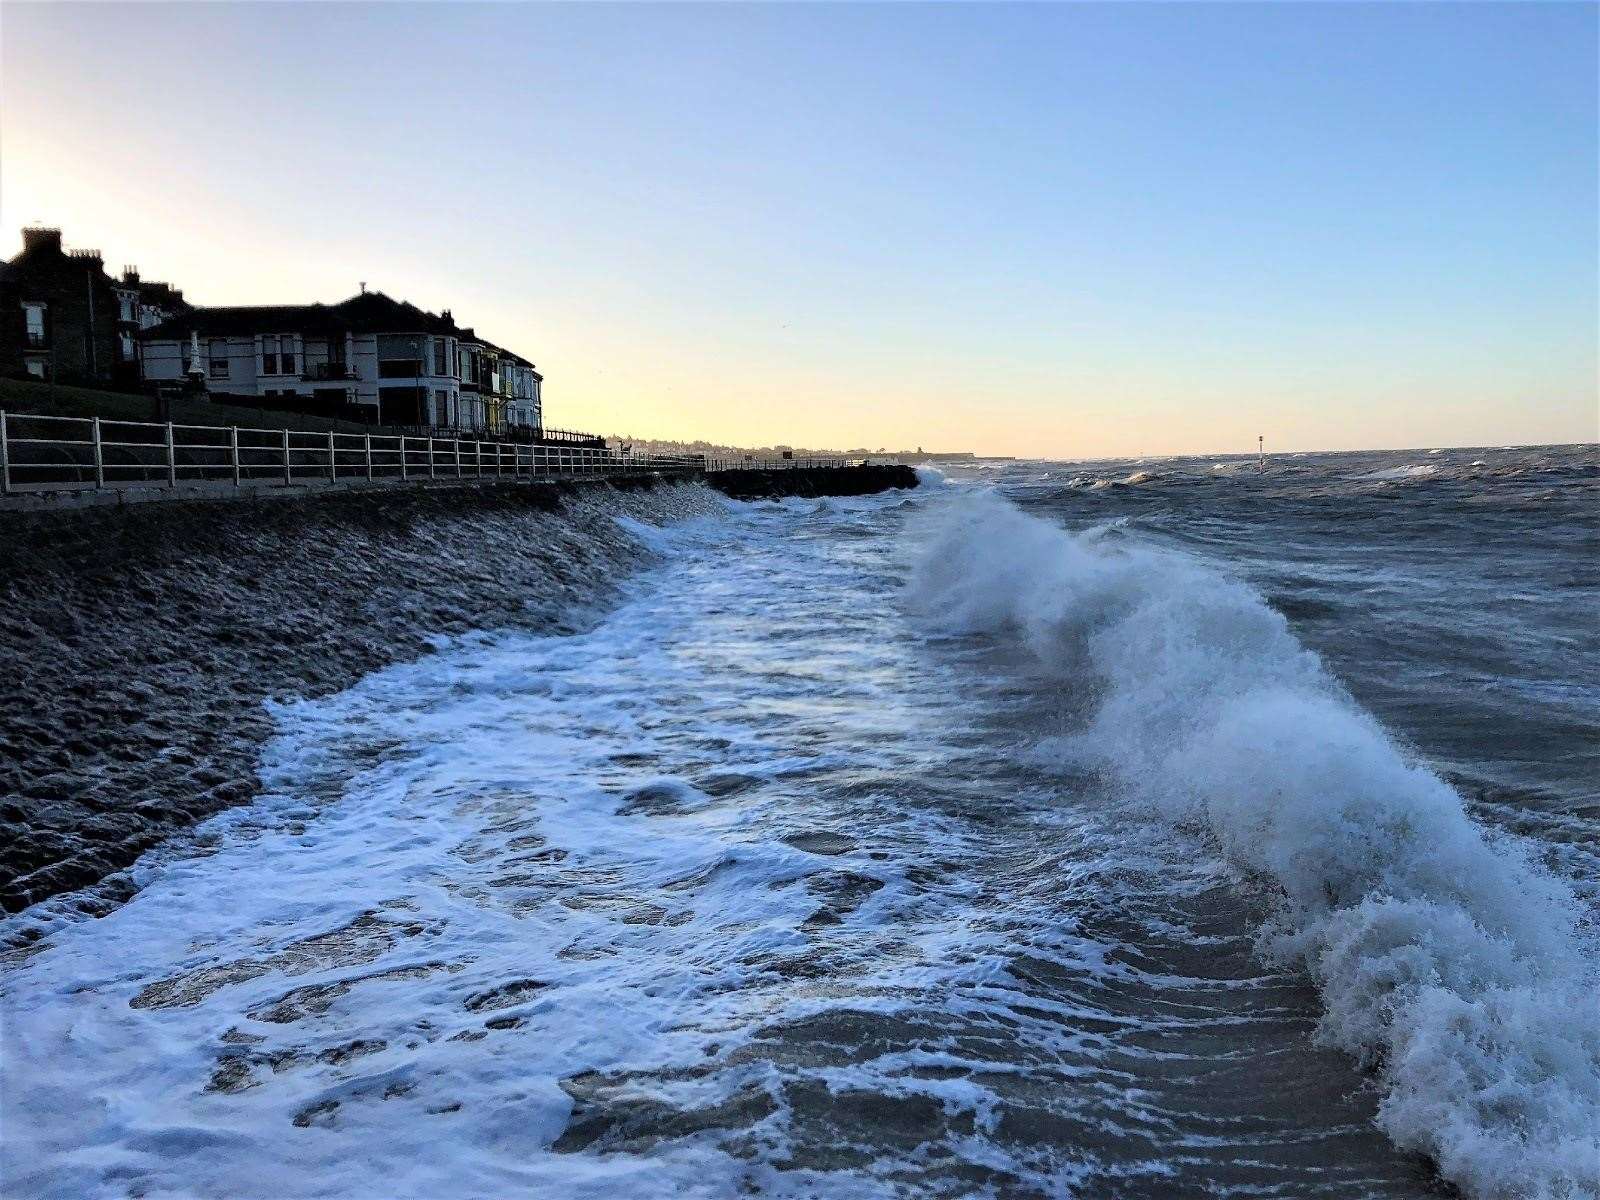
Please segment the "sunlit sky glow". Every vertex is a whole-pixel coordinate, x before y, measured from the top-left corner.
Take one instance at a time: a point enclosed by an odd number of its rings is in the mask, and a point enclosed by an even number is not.
[[[0,235],[8,257],[31,222],[62,225],[67,242],[181,285],[194,303],[334,302],[368,284],[456,318],[539,363],[552,425],[752,444],[907,446],[1060,456],[1253,450],[1258,432],[1282,450],[1583,441],[1600,437],[1597,342],[1597,7],[1593,5],[556,6],[384,5],[5,6],[0,11]]]

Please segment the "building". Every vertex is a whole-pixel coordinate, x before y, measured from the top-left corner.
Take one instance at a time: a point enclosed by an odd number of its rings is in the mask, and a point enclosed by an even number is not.
[[[163,283],[145,283],[130,269],[119,282],[106,273],[99,250],[65,251],[59,228],[23,229],[23,250],[0,268],[0,373],[75,384],[134,387],[140,379],[138,330],[177,315],[187,309],[181,292]]]
[[[142,331],[178,316],[190,307],[184,302],[182,292],[163,282],[143,281],[136,267],[124,268],[121,280],[113,285],[118,307],[117,326],[118,364],[133,364],[134,370],[124,370],[115,382],[131,387],[139,386],[143,374],[137,369],[141,346],[139,335]]]
[[[461,330],[458,352],[458,377],[461,382],[461,401],[463,412],[469,414],[464,423],[467,427],[488,429],[495,432],[523,429],[542,429],[542,376],[531,362],[477,336],[473,329]]]
[[[200,379],[213,398],[348,418],[379,424],[505,432],[512,427],[542,428],[538,374],[532,364],[458,327],[448,310],[436,315],[378,292],[363,291],[338,304],[193,308],[140,332],[143,379],[156,386]]]

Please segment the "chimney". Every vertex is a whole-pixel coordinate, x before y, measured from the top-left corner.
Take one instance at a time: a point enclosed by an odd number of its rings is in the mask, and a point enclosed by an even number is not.
[[[128,287],[137,287],[141,281],[140,273],[137,267],[128,266],[123,269],[122,280],[123,284]]]
[[[24,251],[51,250],[60,253],[62,244],[62,234],[60,228],[32,227],[22,229]]]

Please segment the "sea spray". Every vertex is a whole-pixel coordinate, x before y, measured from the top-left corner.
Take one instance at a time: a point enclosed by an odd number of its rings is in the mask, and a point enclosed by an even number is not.
[[[1087,728],[1070,742],[1074,758],[1096,765],[1170,820],[1203,825],[1232,862],[1277,884],[1283,900],[1259,942],[1264,954],[1302,961],[1321,988],[1325,1008],[1318,1035],[1373,1068],[1383,1095],[1377,1121],[1398,1145],[1432,1155],[1444,1175],[1478,1197],[1600,1196],[1600,1025],[1595,1018],[1595,975],[1574,893],[1509,841],[1491,838],[1468,818],[1459,796],[1428,769],[1409,760],[1379,724],[1355,705],[1271,607],[1250,588],[1177,553],[1074,535],[984,493],[939,505],[908,591],[911,606],[938,628],[1019,638],[1049,676],[1096,692],[1098,707]]]

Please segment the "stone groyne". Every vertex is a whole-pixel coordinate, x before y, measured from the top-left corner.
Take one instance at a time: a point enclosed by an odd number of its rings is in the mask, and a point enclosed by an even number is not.
[[[790,496],[813,497],[836,495],[869,495],[897,488],[915,488],[919,482],[914,467],[886,464],[866,464],[849,467],[752,468],[719,471],[706,476],[707,483],[729,496],[738,499],[753,499]]]

